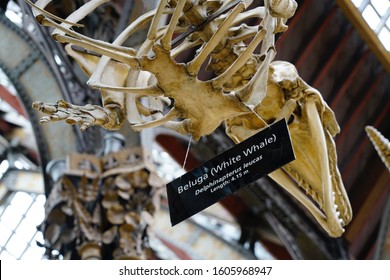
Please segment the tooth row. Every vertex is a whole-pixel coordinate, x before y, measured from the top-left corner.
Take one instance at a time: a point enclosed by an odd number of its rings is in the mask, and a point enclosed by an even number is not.
[[[306,194],[312,197],[314,201],[316,201],[319,206],[321,210],[324,210],[323,202],[321,198],[319,197],[318,193],[297,174],[295,170],[288,168],[286,168],[290,175],[298,182],[299,186],[303,188],[305,190]],[[338,220],[342,228],[345,224],[344,220],[340,217],[342,215],[341,214],[336,203],[336,194],[333,190],[332,195],[333,205],[332,210],[334,214]],[[342,197],[341,193],[339,189],[335,189],[340,198],[341,197]],[[344,202],[345,201],[341,200],[342,205],[340,206],[344,206]],[[346,207],[343,207],[345,212]]]
[[[300,187],[304,189],[307,195],[309,195],[319,206],[322,211],[324,209],[322,200],[319,196],[317,192],[307,183],[304,180],[294,169],[290,168],[287,166],[285,166],[284,169],[293,177]]]
[[[301,187],[305,190],[306,194],[313,198],[314,201],[319,205],[320,209],[323,209],[323,205],[322,200],[319,196],[317,191],[316,191],[312,188],[305,182],[301,184]]]
[[[345,225],[345,224],[344,220],[340,217],[341,213],[338,210],[338,205],[336,204],[335,193],[336,192],[332,192],[334,210],[336,216],[341,226],[344,227]]]
[[[349,215],[348,210],[349,208],[346,204],[345,200],[343,199],[343,195],[340,188],[338,187],[337,182],[336,182],[332,180],[334,186],[336,186],[335,189],[339,198],[339,203],[341,204],[343,211],[344,217],[347,217],[347,219]],[[332,178],[333,180],[333,177]]]
[[[340,189],[338,188],[336,188],[336,191],[338,195],[339,198],[340,196],[339,202],[342,208],[343,212],[343,216],[347,218],[347,219],[349,218],[349,214],[348,211],[349,207],[346,204],[345,200],[341,198],[343,198],[343,196]]]

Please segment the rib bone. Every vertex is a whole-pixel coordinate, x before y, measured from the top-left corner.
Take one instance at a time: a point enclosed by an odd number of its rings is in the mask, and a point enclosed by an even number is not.
[[[352,211],[337,166],[337,156],[333,138],[340,130],[333,113],[322,98],[319,92],[305,83],[299,76],[294,66],[288,62],[275,61],[275,33],[286,31],[285,21],[295,13],[298,4],[293,0],[266,0],[263,8],[249,0],[234,1],[196,0],[162,0],[155,11],[147,13],[129,25],[112,44],[87,37],[69,28],[105,1],[93,0],[69,16],[67,20],[59,19],[40,9],[36,10],[37,19],[43,24],[55,28],[54,39],[98,53],[101,57],[76,50],[69,45],[65,48],[90,77],[89,85],[101,90],[104,107],[93,105],[78,107],[68,103],[50,104],[34,103],[34,107],[49,115],[43,117],[43,121],[65,120],[79,124],[84,128],[91,125],[102,125],[109,129],[116,129],[126,118],[136,131],[161,125],[183,134],[191,134],[195,140],[212,133],[221,123],[225,123],[227,135],[237,143],[245,140],[276,120],[284,118],[288,121],[296,160],[271,173],[270,177],[282,186],[307,209],[330,236],[340,236],[352,217]],[[122,45],[136,30],[151,21],[145,41],[137,50]],[[195,54],[187,64],[176,61],[180,53],[196,48]],[[200,80],[198,76],[203,64],[216,76],[206,80]],[[44,8],[49,1],[38,1],[40,8]],[[166,23],[164,14],[171,14],[170,22]],[[174,32],[178,38],[173,45],[172,40]],[[248,26],[248,19],[258,24]]]

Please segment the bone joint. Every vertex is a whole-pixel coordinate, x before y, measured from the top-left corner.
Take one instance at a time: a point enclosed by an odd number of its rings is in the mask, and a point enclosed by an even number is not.
[[[141,16],[133,22],[111,43],[90,38],[73,30],[72,26],[78,25],[80,20],[106,1],[91,0],[74,12],[66,19],[59,19],[43,10],[50,0],[39,1],[33,6],[38,22],[53,29],[53,39],[68,44],[66,49],[90,78],[87,84],[101,91],[103,107],[100,111],[93,105],[77,106],[63,102],[55,104],[35,103],[34,107],[47,115],[42,118],[43,122],[64,120],[72,124],[80,124],[82,129],[94,125],[102,125],[108,129],[118,129],[127,120],[136,131],[157,126],[164,126],[182,134],[189,134],[196,140],[211,133],[222,124],[226,127],[226,134],[237,143],[243,141],[274,121],[284,118],[288,121],[292,140],[297,160],[269,175],[300,202],[330,236],[341,236],[352,217],[351,207],[338,170],[336,150],[333,137],[340,131],[335,116],[318,91],[305,83],[299,76],[294,66],[287,62],[275,61],[275,34],[286,31],[288,18],[293,17],[298,5],[294,0],[264,0],[264,6],[253,7],[255,2],[248,0],[204,0],[161,0],[156,9]],[[146,24],[150,24],[144,43],[138,48],[127,47],[122,44]],[[210,79],[200,79],[200,71],[203,67],[214,74]],[[180,54],[195,49],[194,55],[184,62],[180,61]]]

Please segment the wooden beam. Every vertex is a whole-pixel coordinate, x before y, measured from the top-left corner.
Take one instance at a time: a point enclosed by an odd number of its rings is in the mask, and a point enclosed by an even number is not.
[[[260,241],[262,244],[267,250],[269,252],[278,260],[292,260],[292,258],[290,254],[288,252],[285,247],[270,241],[262,239]]]
[[[362,97],[358,103],[359,104],[353,112],[353,113],[348,119],[345,125],[343,125],[340,133],[336,139],[336,147],[339,143],[343,142],[344,138],[349,135],[348,131],[353,127],[354,127],[357,122],[358,119],[362,116],[364,116],[364,110],[367,110],[367,107],[372,97],[377,91],[378,86],[379,86],[382,81],[383,77],[383,72],[379,74],[378,74],[376,78],[372,82],[368,90],[366,91],[365,92],[364,96]]]
[[[385,48],[375,33],[369,26],[362,16],[360,12],[354,5],[350,0],[336,0],[337,3],[343,11],[346,16],[355,27],[363,39],[384,67],[389,74],[390,72],[390,57],[389,53]]]
[[[6,88],[1,85],[0,86],[0,99],[2,99],[6,102],[13,108],[21,115],[27,118],[29,118],[28,117],[23,108],[17,97],[11,94]]]
[[[313,0],[306,0],[300,5],[299,5],[297,10],[295,14],[287,23],[288,27],[287,31],[283,33],[277,41],[276,44],[276,46],[283,44],[285,43],[283,43],[288,35],[293,30],[305,13],[309,5],[312,1]]]
[[[352,222],[348,227],[345,236],[350,244],[350,252],[354,257],[358,257],[371,234],[378,224],[380,222],[384,206],[387,196],[390,190],[388,187],[390,182],[390,176],[386,168],[382,168],[384,169],[381,173],[371,185],[367,184],[366,187],[371,189],[366,199],[363,204],[354,215]]]
[[[325,18],[321,23],[316,32],[309,40],[305,47],[302,51],[295,64],[295,66],[299,72],[307,58],[312,52],[319,39],[323,34],[332,22],[333,19],[337,11],[337,6],[334,6],[327,14]]]
[[[364,137],[357,148],[354,151],[352,155],[351,153],[351,157],[347,157],[347,161],[341,164],[340,170],[343,178],[347,178],[353,170],[355,166],[359,161],[360,157],[365,150],[369,146],[370,142],[368,137]],[[373,125],[375,127],[379,127],[382,122],[388,115],[388,113],[390,109],[390,103],[388,103],[381,113],[378,115]],[[346,187],[347,191],[349,191],[351,187],[347,186]]]
[[[330,68],[335,64],[336,64],[340,54],[347,44],[347,43],[352,35],[354,30],[351,27],[346,33],[334,51],[328,59],[326,59],[326,62],[320,72],[312,83],[313,88],[317,88],[319,87],[321,82],[329,73]]]
[[[360,71],[361,67],[363,67],[367,60],[368,54],[369,56],[369,52],[367,49],[360,57],[357,63],[352,67],[351,71],[348,71],[348,76],[344,79],[340,88],[334,96],[335,97],[331,97],[330,104],[331,109],[335,109],[344,95],[349,89],[351,85],[355,80],[357,77],[358,72]]]
[[[195,168],[201,164],[192,154],[190,150],[187,157],[187,161],[186,156],[187,150],[178,139],[172,136],[168,135],[158,135],[156,138],[157,143],[159,143],[177,163],[181,166],[183,166],[186,159],[186,163],[185,168],[186,171],[192,170],[191,169]]]

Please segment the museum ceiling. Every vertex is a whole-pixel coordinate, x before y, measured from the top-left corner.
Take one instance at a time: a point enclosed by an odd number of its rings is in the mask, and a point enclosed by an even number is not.
[[[385,248],[386,230],[390,231],[388,224],[390,217],[390,211],[386,205],[390,205],[390,174],[369,139],[365,130],[366,125],[373,126],[388,139],[390,138],[389,108],[390,104],[389,53],[379,45],[377,41],[367,34],[367,30],[343,1],[327,0],[320,1],[308,0],[299,0],[295,16],[288,21],[288,31],[278,38],[276,44],[277,55],[275,60],[285,60],[294,64],[302,78],[309,84],[320,91],[324,99],[335,113],[341,131],[335,138],[338,157],[338,166],[353,209],[353,218],[341,238],[330,238],[318,225],[307,211],[291,196],[270,179],[265,177],[222,200],[220,204],[233,216],[242,229],[240,244],[252,244],[259,240],[276,259],[363,259],[384,258],[387,252]],[[191,143],[187,159],[186,155],[189,139],[159,128],[145,134],[149,138],[146,145],[156,140],[181,166],[186,161],[186,169],[190,170],[235,145],[220,126],[213,134]],[[5,106],[1,108],[0,126],[1,134],[10,138],[23,124],[10,117]],[[18,146],[18,151],[23,150],[34,163],[38,162],[36,155],[43,152],[23,141]],[[14,97],[0,87],[1,98],[14,106],[21,115],[26,114],[15,102]],[[75,143],[81,139],[84,143],[100,133],[92,130],[81,137],[77,131],[71,141]],[[107,23],[109,23],[115,13],[107,14]],[[204,71],[201,75],[206,77],[211,74]],[[167,208],[167,201],[162,201],[163,206]],[[116,1],[120,6],[123,1]],[[386,238],[390,238],[389,231]]]
[[[365,126],[370,125],[376,128],[388,139],[390,134],[389,111],[390,100],[389,95],[390,81],[388,67],[362,37],[350,20],[348,12],[343,10],[338,3],[343,1],[306,1],[298,1],[298,9],[294,17],[288,21],[289,30],[277,40],[277,59],[289,61],[295,64],[302,78],[321,92],[325,100],[334,111],[342,131],[335,138],[338,155],[338,165],[353,208],[354,218],[339,241],[345,248],[345,252],[352,258],[369,259],[374,257],[376,246],[385,237],[379,235],[379,230],[384,214],[384,208],[390,192],[390,174],[374,149],[365,132]],[[263,225],[279,219],[280,224],[294,224],[294,218],[285,216],[292,213],[305,220],[312,232],[306,232],[304,227],[291,234],[298,240],[300,248],[308,247],[310,251],[316,241],[309,237],[317,226],[311,223],[297,204],[291,202],[291,198],[271,182],[261,180],[255,184],[240,192],[236,197],[227,198],[222,202],[245,226],[254,227],[263,243],[268,244],[274,252],[278,251],[278,245],[267,240],[267,230],[262,229]],[[190,158],[187,162],[187,168],[191,169],[210,158],[233,144],[225,135],[222,128],[215,134],[200,140],[198,144],[192,145]],[[180,141],[182,148],[177,147],[177,140],[161,134],[156,138],[179,162],[183,162],[188,142]],[[271,218],[263,213],[267,199],[271,200],[277,209]],[[331,248],[314,252],[299,252],[311,258],[320,257],[326,251],[333,252]],[[289,253],[284,251],[287,246],[283,245],[279,253],[284,256],[294,254],[294,248],[288,248]],[[282,213],[287,203],[292,212]],[[382,56],[389,58],[389,53],[385,52]],[[341,258],[345,257],[342,252],[337,252]],[[324,236],[323,243],[330,242]],[[314,233],[323,236],[321,231]],[[288,239],[288,235],[280,238]]]

